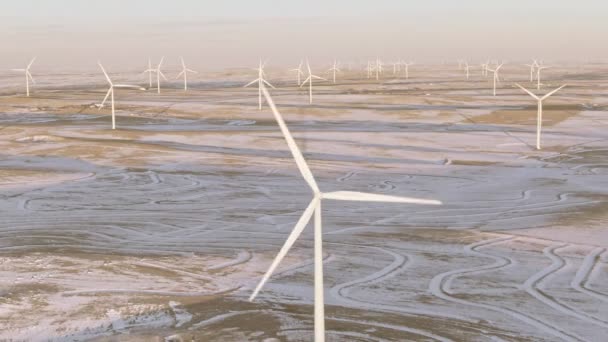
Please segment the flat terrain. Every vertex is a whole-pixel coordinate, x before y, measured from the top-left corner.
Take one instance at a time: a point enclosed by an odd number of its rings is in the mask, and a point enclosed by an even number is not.
[[[346,190],[440,199],[445,205],[436,207],[325,201],[323,208],[327,331],[329,341],[603,341],[608,327],[608,65],[556,67],[545,72],[541,95],[565,82],[569,85],[544,103],[543,150],[536,151],[536,101],[513,85],[514,81],[530,87],[527,68],[506,65],[496,98],[491,95],[491,80],[474,70],[470,82],[453,66],[412,66],[409,80],[387,71],[379,81],[366,79],[362,72],[344,72],[336,85],[320,81],[313,90],[315,103],[309,106],[306,89],[298,89],[291,77],[278,70],[267,70],[274,98],[323,191]],[[30,98],[22,97],[21,77],[2,73],[0,93],[0,341],[158,341],[182,339],[186,341],[310,341],[312,337],[312,229],[308,228],[254,303],[247,300],[311,198],[268,107],[257,110],[257,89],[241,87],[255,76],[249,70],[230,70],[193,80],[186,94],[177,80],[161,92],[116,90],[117,130],[112,131],[109,108],[96,109],[108,89],[101,74],[63,75],[32,71],[37,81]],[[136,72],[113,76],[118,81],[148,83]]]

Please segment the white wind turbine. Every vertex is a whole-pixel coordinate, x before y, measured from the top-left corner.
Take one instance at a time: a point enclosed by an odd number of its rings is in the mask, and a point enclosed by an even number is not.
[[[184,61],[183,57],[181,57],[182,69],[182,71],[177,75],[176,79],[178,79],[182,74],[184,78],[184,89],[186,92],[188,88],[187,83],[187,74],[188,72],[197,74],[198,72],[195,71],[187,68]]]
[[[541,80],[541,70],[546,69],[551,67],[547,66],[537,66],[536,70],[537,86],[537,90],[540,90]]]
[[[262,61],[260,58],[259,62],[259,66],[260,67],[252,69],[258,71],[258,78],[245,85],[244,87],[248,87],[256,83],[258,83],[258,90],[259,106],[259,110],[263,109],[262,108],[262,89],[264,84],[266,84],[272,88],[274,89],[275,87],[265,80],[265,75],[266,77],[264,70],[265,63],[262,63]]]
[[[482,76],[487,77],[487,74],[489,65],[489,61],[485,61],[487,62],[481,64],[482,72]]]
[[[530,82],[533,82],[534,78],[534,74],[537,64],[535,59],[532,64],[526,64],[524,65],[530,67]]]
[[[149,75],[149,89],[152,88],[152,74],[156,71],[152,67],[151,59],[149,57],[148,62],[148,68],[142,72],[145,73],[143,74],[148,73]]]
[[[307,59],[306,64],[308,72],[308,77],[304,80],[300,86],[301,87],[303,87],[307,82],[309,86],[309,103],[312,104],[312,93],[313,79],[325,80],[327,79],[312,74],[310,66],[308,61]]]
[[[380,74],[383,70],[383,64],[379,58],[377,58],[376,61],[375,70],[375,74],[376,80],[379,80],[379,76]]]
[[[408,62],[404,62],[403,60],[402,64],[405,68],[406,78],[406,80],[409,79],[409,67],[414,64],[412,61]]]
[[[542,97],[539,97],[517,83],[516,85],[537,100],[538,105],[537,120],[537,136],[536,147],[539,151],[541,148],[541,144],[540,146],[541,141],[542,119],[542,102],[549,97],[567,85],[565,84],[558,88],[550,92]]]
[[[291,69],[288,71],[295,72],[296,72],[297,78],[297,85],[300,86],[301,84],[301,76],[305,75],[304,74],[302,70],[303,62],[302,60],[301,60],[298,66],[298,68]]]
[[[334,59],[334,61],[332,67],[327,71],[331,71],[333,75],[333,82],[335,85],[336,81],[336,73],[341,71],[338,66],[338,62]]]
[[[488,67],[486,67],[487,70],[493,72],[493,96],[496,96],[496,86],[497,82],[499,79],[498,73],[500,69],[504,64],[505,63],[498,65],[495,69],[491,69]]]
[[[115,110],[114,93],[114,89],[128,89],[147,90],[139,86],[134,85],[120,84],[114,84],[99,61],[98,63],[104,74],[110,86],[110,87],[102,103],[98,106],[100,111],[103,107],[109,96],[111,101],[112,117],[112,129],[116,129],[115,120]]]
[[[428,205],[440,205],[441,201],[356,192],[340,191],[325,193],[321,192],[310,169],[307,164],[268,92],[264,86],[263,92],[278,124],[302,176],[313,192],[313,198],[298,221],[284,244],[249,299],[253,301],[300,235],[311,219],[314,212],[315,217],[314,224],[314,342],[324,342],[325,338],[324,291],[323,273],[321,205],[323,200],[353,201],[395,203],[421,204]]]
[[[152,73],[152,72],[156,73],[157,83],[157,92],[159,95],[161,91],[160,84],[160,80],[161,76],[166,82],[167,80],[167,79],[161,70],[161,67],[164,61],[164,56],[163,56],[160,61],[156,68],[150,68],[143,72],[148,72]]]
[[[30,79],[34,85],[36,83],[35,82],[30,72],[30,69],[36,59],[36,57],[34,57],[27,66],[26,68],[22,69],[11,69],[12,71],[23,72],[24,72],[26,83],[26,96],[30,97],[29,86]]]
[[[366,69],[367,73],[367,78],[369,79],[371,78],[372,70],[373,72],[373,67],[371,61],[369,61],[368,60]]]
[[[466,75],[466,79],[469,80],[470,74],[470,67],[467,61],[464,61],[463,63],[463,67]]]

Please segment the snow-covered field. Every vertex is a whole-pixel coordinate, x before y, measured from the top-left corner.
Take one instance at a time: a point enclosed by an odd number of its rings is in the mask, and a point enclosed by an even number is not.
[[[543,150],[535,150],[536,103],[511,83],[526,81],[526,68],[510,67],[496,97],[491,96],[491,79],[476,75],[467,84],[457,72],[441,66],[431,79],[430,67],[412,72],[410,81],[386,75],[381,82],[364,80],[357,72],[348,73],[337,85],[318,84],[313,105],[308,105],[307,93],[281,75],[272,94],[323,191],[347,190],[441,199],[443,207],[337,202],[323,204],[327,335],[329,341],[604,341],[608,327],[608,82],[601,79],[608,66],[597,65],[576,69],[549,69],[543,93],[566,82],[570,85],[545,102]],[[34,89],[31,98],[21,97],[19,79],[0,75],[8,86],[0,90],[0,340],[27,341],[191,341],[310,341],[312,337],[312,229],[307,230],[255,302],[246,301],[310,199],[310,191],[301,178],[269,109],[257,110],[257,90],[240,88],[246,78],[218,74],[214,80],[193,82],[187,95],[175,85],[162,93],[117,91],[117,131],[110,130],[109,110],[92,108],[107,91],[102,78],[58,77]]]

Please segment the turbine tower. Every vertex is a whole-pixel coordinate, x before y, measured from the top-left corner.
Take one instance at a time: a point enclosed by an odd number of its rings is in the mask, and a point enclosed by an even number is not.
[[[498,73],[500,69],[504,64],[504,63],[497,66],[496,69],[490,69],[489,67],[485,68],[489,71],[493,72],[493,96],[496,96],[496,85],[498,80],[499,82],[499,78]]]
[[[102,103],[98,106],[100,111],[103,107],[109,96],[111,101],[112,117],[112,129],[116,129],[115,118],[115,110],[114,93],[114,89],[128,89],[147,90],[139,86],[123,84],[115,84],[113,83],[100,62],[98,63],[106,78],[110,86],[110,87]]]
[[[307,82],[309,86],[309,103],[312,104],[312,93],[313,79],[325,80],[327,79],[312,74],[309,62],[307,59],[306,64],[308,72],[308,77],[304,80],[300,86],[301,87],[303,87]]]
[[[275,87],[265,80],[265,76],[266,76],[264,71],[265,63],[262,63],[262,61],[260,58],[259,62],[259,66],[260,67],[252,69],[258,71],[258,78],[245,85],[244,87],[248,87],[256,83],[257,81],[258,85],[258,92],[259,104],[258,109],[261,110],[262,108],[262,90],[264,83],[274,89]]]
[[[302,70],[303,62],[302,60],[301,60],[298,66],[298,68],[291,69],[288,71],[295,72],[296,72],[297,78],[297,85],[300,86],[301,84],[301,76],[305,75],[304,74]]]
[[[183,57],[181,57],[182,71],[177,75],[176,79],[178,79],[182,74],[184,78],[184,89],[186,92],[188,88],[187,81],[187,74],[188,72],[197,74],[198,72],[195,71],[187,68],[184,61]]]
[[[538,105],[537,120],[537,133],[536,146],[537,150],[541,150],[541,141],[542,119],[542,105],[543,101],[567,85],[565,84],[558,88],[550,92],[542,97],[539,97],[517,83],[516,85],[537,100]]]
[[[324,342],[325,335],[324,294],[323,267],[321,207],[323,200],[353,201],[437,205],[441,205],[440,201],[357,192],[343,191],[330,192],[326,193],[321,192],[310,169],[307,164],[268,92],[265,86],[262,90],[278,124],[301,174],[313,192],[313,198],[298,221],[284,244],[248,300],[253,301],[302,232],[309,222],[314,214],[314,331],[314,342]]]
[[[11,69],[12,71],[23,72],[24,72],[26,84],[26,96],[28,97],[30,96],[29,85],[30,79],[34,85],[36,83],[35,82],[30,72],[30,69],[36,59],[36,57],[34,57],[30,62],[25,69]]]
[[[338,67],[338,63],[334,58],[333,66],[327,71],[331,71],[333,75],[333,82],[335,85],[336,81],[336,73],[341,71],[340,70]]]

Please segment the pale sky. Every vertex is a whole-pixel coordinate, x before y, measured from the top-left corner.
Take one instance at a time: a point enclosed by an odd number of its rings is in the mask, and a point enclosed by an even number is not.
[[[570,59],[603,58],[608,56],[608,1],[604,0],[433,0],[419,1],[397,0],[226,0],[222,1],[192,0],[3,0],[0,16],[0,40],[3,44],[0,68],[15,67],[35,55],[39,57],[38,65],[50,68],[95,66],[97,58],[122,67],[140,66],[149,56],[158,59],[164,54],[172,64],[182,55],[196,67],[215,68],[252,65],[260,55],[276,65],[297,64],[300,58],[308,56],[317,63],[328,63],[333,58],[358,60],[378,55],[387,59],[402,57],[416,60],[465,58],[475,60],[490,58],[511,59],[526,59],[533,56],[546,59]]]

